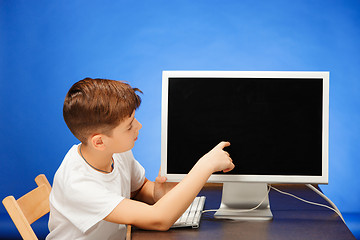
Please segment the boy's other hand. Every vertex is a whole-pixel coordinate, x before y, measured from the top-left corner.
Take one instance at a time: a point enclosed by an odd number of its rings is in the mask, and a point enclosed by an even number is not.
[[[235,166],[233,163],[232,159],[230,157],[229,153],[223,150],[226,147],[230,146],[230,142],[221,142],[199,160],[204,160],[209,164],[210,162],[214,168],[213,172],[221,171],[226,172],[228,172],[232,170]]]
[[[178,183],[172,182],[167,182],[166,183],[167,179],[165,176],[161,176],[160,171],[159,172],[158,176],[155,180],[154,191],[154,201],[156,202],[161,198],[177,184]]]

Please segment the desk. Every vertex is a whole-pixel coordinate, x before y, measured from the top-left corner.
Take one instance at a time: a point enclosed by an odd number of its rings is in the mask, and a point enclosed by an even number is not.
[[[148,231],[132,228],[131,240],[144,239],[154,239],[158,240],[165,239],[250,239],[260,240],[265,239],[270,240],[274,239],[279,240],[283,239],[290,240],[296,239],[307,240],[315,239],[340,240],[356,240],[352,233],[337,215],[337,214],[326,208],[310,205],[290,197],[271,190],[270,195],[270,204],[273,215],[273,220],[269,221],[242,221],[220,220],[213,218],[213,213],[203,213],[199,229],[183,228],[171,229],[166,232]],[[279,189],[289,192],[305,199],[328,205],[320,196],[304,185],[273,185]],[[204,209],[217,209],[221,201],[221,186],[207,186],[198,194],[207,196]]]

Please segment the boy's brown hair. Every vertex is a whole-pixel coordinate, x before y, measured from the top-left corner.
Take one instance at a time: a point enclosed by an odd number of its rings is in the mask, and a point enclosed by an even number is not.
[[[79,139],[83,144],[87,144],[87,140],[92,134],[101,133],[111,136],[112,130],[119,125],[122,120],[132,115],[133,111],[140,107],[141,99],[136,93],[136,91],[143,93],[139,89],[133,88],[128,84],[124,82],[114,80],[85,78],[85,79],[79,81],[72,86],[68,92],[64,101],[63,112],[64,119],[68,127],[75,137]]]

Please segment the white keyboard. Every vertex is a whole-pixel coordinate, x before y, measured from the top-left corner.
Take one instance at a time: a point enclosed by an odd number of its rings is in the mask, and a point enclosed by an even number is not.
[[[204,207],[206,197],[204,196],[200,196],[202,197],[196,197],[192,203],[179,219],[173,224],[171,228],[184,227],[188,227],[197,228],[199,227],[201,215]]]

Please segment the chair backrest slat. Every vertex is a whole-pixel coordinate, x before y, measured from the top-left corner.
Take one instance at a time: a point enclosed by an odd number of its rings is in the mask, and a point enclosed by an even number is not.
[[[49,212],[49,192],[47,186],[43,184],[20,198],[17,201],[22,211],[30,224],[31,224]]]
[[[13,196],[9,196],[3,199],[3,204],[5,207],[23,239],[28,240],[36,240],[38,239],[30,225],[31,224],[49,212],[49,195],[51,190],[51,186],[47,179],[45,175],[41,174],[35,178],[38,187],[24,195],[17,200]]]

